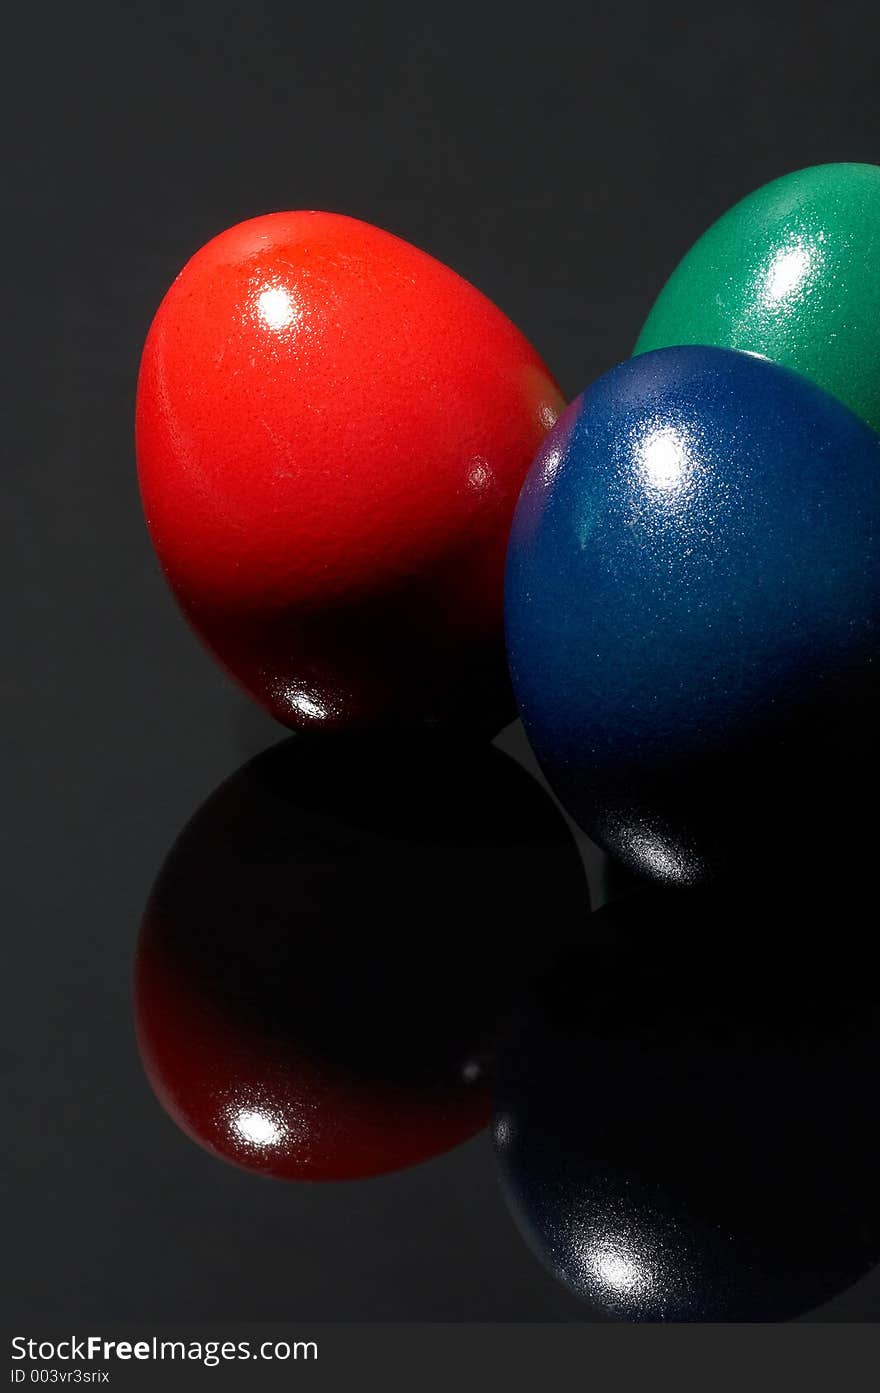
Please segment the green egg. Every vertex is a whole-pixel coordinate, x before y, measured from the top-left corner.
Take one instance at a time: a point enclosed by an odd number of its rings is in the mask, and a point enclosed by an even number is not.
[[[671,275],[650,312],[634,350],[638,354],[663,347],[698,344],[752,351],[793,368],[836,395],[874,429],[880,431],[880,167],[853,162],[811,167],[777,179],[754,192],[730,209],[696,242]]]

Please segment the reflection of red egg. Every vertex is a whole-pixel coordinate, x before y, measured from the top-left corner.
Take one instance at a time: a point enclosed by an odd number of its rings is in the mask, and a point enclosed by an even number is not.
[[[165,295],[146,340],[138,388],[137,449],[142,496],[152,540],[188,620],[242,685],[277,718],[290,726],[500,725],[509,711],[502,634],[502,577],[508,530],[519,488],[537,447],[562,405],[559,390],[528,341],[492,303],[443,264],[386,232],[341,215],[300,211],[254,218],[219,235],[195,254]]]
[[[426,1090],[359,1078],[312,1053],[297,1040],[262,1028],[258,1019],[241,1018],[193,976],[187,976],[163,947],[161,928],[146,920],[136,988],[136,1016],[140,1050],[146,1073],[161,1104],[186,1134],[213,1153],[246,1169],[284,1179],[345,1180],[410,1166],[454,1147],[487,1126],[490,1113],[487,1091],[480,1081],[463,1079],[458,1089]],[[292,1015],[296,1013],[297,981],[290,982]]]
[[[316,751],[300,740],[286,742],[243,767],[205,803],[175,843],[152,891],[136,956],[135,1015],[140,1054],[156,1096],[183,1131],[216,1155],[253,1171],[288,1179],[343,1180],[395,1170],[440,1154],[475,1134],[489,1121],[488,1081],[505,1014],[520,983],[534,973],[559,940],[579,931],[589,902],[582,866],[567,826],[539,785],[515,763],[482,741],[463,751],[440,747],[432,739],[427,749],[395,740],[393,749],[359,750],[347,742]]]

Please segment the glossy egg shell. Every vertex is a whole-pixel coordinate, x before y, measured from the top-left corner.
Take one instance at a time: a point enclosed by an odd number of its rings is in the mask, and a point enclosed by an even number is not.
[[[880,1107],[880,1006],[876,954],[862,934],[864,915],[833,902],[820,907],[786,889],[770,906],[748,885],[744,893],[652,890],[598,912],[591,941],[543,981],[501,1063],[494,1133],[504,1192],[525,1239],[550,1272],[603,1317],[633,1321],[779,1321],[803,1315],[852,1285],[880,1260],[880,1187],[876,1184]]]
[[[521,495],[512,531],[507,572],[507,631],[512,678],[523,721],[542,767],[566,807],[599,843],[640,874],[676,883],[695,883],[728,868],[740,855],[801,857],[812,838],[856,838],[876,772],[876,628],[880,597],[880,439],[835,399],[797,374],[752,355],[713,348],[683,347],[642,355],[604,375],[569,408],[541,450]]]
[[[365,747],[343,739],[327,749],[302,748],[303,738],[277,746],[236,772],[197,812],[169,853],[150,897],[136,956],[135,1022],[144,1068],[159,1101],[182,1130],[214,1155],[257,1173],[290,1180],[340,1180],[364,1177],[416,1164],[457,1145],[488,1124],[490,1107],[486,1083],[508,998],[555,944],[580,931],[590,905],[583,869],[568,827],[542,788],[514,762],[481,741],[464,750],[445,748],[435,737]]]
[[[869,424],[880,430],[880,168],[870,164],[840,163],[807,168],[768,183],[729,210],[697,241],[670,277],[650,313],[636,345],[635,353],[682,344],[706,344],[757,352],[797,370],[837,396]]]
[[[261,216],[227,230],[198,250],[168,290],[147,336],[138,383],[136,437],[140,487],[150,534],[172,589],[191,624],[243,687],[279,720],[293,727],[451,726],[499,729],[511,712],[501,633],[504,551],[515,499],[537,446],[563,405],[558,389],[533,348],[490,301],[446,266],[391,234],[348,217],[318,211]]]

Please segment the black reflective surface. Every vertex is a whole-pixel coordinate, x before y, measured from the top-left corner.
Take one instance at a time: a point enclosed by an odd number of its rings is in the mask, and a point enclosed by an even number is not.
[[[657,290],[685,247],[729,204],[781,171],[828,159],[880,159],[876,93],[877,16],[808,3],[792,18],[749,0],[736,19],[697,2],[673,7],[552,13],[470,9],[466,19],[402,6],[322,8],[194,3],[148,9],[93,1],[19,9],[5,18],[1,90],[5,99],[4,426],[4,916],[8,947],[2,991],[8,1216],[5,1309],[18,1323],[135,1320],[590,1320],[591,1314],[530,1255],[505,1211],[487,1133],[427,1164],[366,1182],[296,1187],[227,1167],[191,1143],[157,1105],[139,1061],[131,1018],[132,963],[144,905],[167,852],[195,809],[246,760],[285,734],[243,702],[192,639],[159,577],[139,512],[132,443],[134,388],[141,343],[161,293],[192,250],[225,225],[274,207],[332,207],[376,222],[424,247],[475,282],[521,326],[571,395],[627,354]],[[880,1310],[880,1278],[875,1272],[818,1311],[818,1320],[873,1320]],[[819,881],[829,878],[820,826],[804,857]],[[503,743],[528,762],[521,734],[508,731]]]

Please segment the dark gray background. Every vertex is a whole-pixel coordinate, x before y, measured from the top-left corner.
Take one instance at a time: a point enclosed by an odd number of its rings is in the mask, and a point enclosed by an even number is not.
[[[283,735],[229,687],[189,634],[164,589],[141,523],[132,448],[133,397],[140,345],[160,296],[189,253],[225,225],[279,207],[324,207],[363,216],[423,246],[473,280],[522,326],[571,393],[628,353],[652,298],[680,253],[728,204],[774,175],[822,160],[880,160],[876,4],[677,4],[424,7],[185,0],[178,4],[31,4],[3,22],[4,351],[5,798],[5,1124],[12,1179],[6,1232],[8,1307],[17,1324],[124,1320],[582,1320],[587,1313],[536,1264],[512,1228],[497,1191],[485,1137],[417,1170],[364,1184],[297,1188],[257,1180],[213,1161],[181,1136],[156,1105],[138,1067],[129,1014],[130,960],[144,898],[166,849],[195,806],[246,757]],[[877,1273],[819,1313],[823,1319],[876,1320],[880,1283]]]

